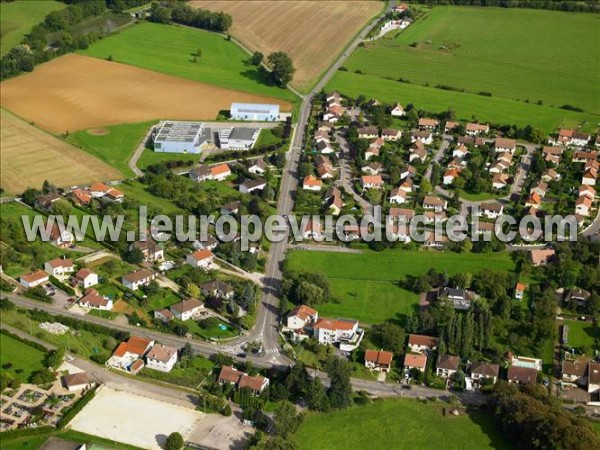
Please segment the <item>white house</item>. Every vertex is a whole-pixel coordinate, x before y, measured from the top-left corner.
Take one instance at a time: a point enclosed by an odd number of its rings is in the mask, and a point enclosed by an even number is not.
[[[444,172],[443,179],[443,184],[445,185],[449,185],[453,183],[455,179],[459,177],[460,175],[459,171],[456,169],[449,169]]]
[[[148,262],[156,261],[164,259],[164,250],[152,237],[148,236],[145,240],[136,241],[129,246],[129,250],[136,248],[142,252],[144,256],[144,260]]]
[[[586,196],[581,196],[577,198],[575,209],[575,213],[586,217],[590,215],[590,213],[592,206],[592,199]]]
[[[470,369],[471,377],[474,383],[480,386],[482,381],[485,379],[491,380],[492,383],[495,384],[498,378],[499,372],[499,365],[485,362],[473,362]]]
[[[389,202],[392,204],[401,204],[406,202],[407,200],[407,193],[403,190],[399,188],[394,188],[390,193]]]
[[[436,366],[436,375],[446,379],[450,378],[453,374],[457,372],[460,364],[460,359],[458,356],[450,355],[439,355],[438,360]]]
[[[447,206],[447,201],[435,196],[426,196],[423,201],[423,209],[431,209],[437,212],[441,212],[445,210]]]
[[[316,339],[321,344],[328,345],[339,344],[340,351],[352,351],[358,347],[364,335],[364,330],[358,327],[358,321],[346,319],[337,319],[319,318],[313,328]]]
[[[248,171],[251,173],[261,175],[265,173],[267,169],[267,165],[266,164],[262,158],[261,158],[254,160],[250,166],[248,167]]]
[[[253,180],[248,180],[244,182],[239,185],[239,191],[246,194],[251,193],[255,191],[264,189],[266,185],[266,181],[262,179],[257,179]]]
[[[196,268],[201,267],[206,270],[211,268],[214,256],[210,250],[206,249],[200,249],[186,256],[186,263]]]
[[[404,364],[404,368],[406,375],[413,369],[419,370],[421,372],[425,372],[427,364],[427,359],[428,359],[427,355],[423,354],[412,354],[410,353],[405,355]]]
[[[197,315],[203,307],[203,303],[196,299],[190,298],[170,306],[170,310],[174,317],[180,320],[185,321]]]
[[[433,131],[439,126],[439,122],[437,119],[427,118],[420,118],[418,122],[418,128],[421,130]]]
[[[70,392],[77,392],[91,387],[93,383],[90,380],[86,372],[78,372],[62,376],[62,383],[66,389]]]
[[[86,268],[82,268],[75,274],[74,279],[75,282],[84,289],[86,289],[95,285],[99,283],[98,275],[90,270]]]
[[[358,137],[364,139],[373,139],[379,137],[379,131],[377,127],[369,126],[371,127],[363,127],[358,129]]]
[[[398,103],[395,103],[392,108],[390,114],[393,116],[397,117],[401,117],[405,115],[405,111],[402,106]]]
[[[322,188],[323,182],[312,175],[309,175],[304,178],[302,186],[304,190],[315,191],[320,191]]]
[[[499,216],[503,214],[503,205],[497,202],[484,202],[480,204],[480,209],[477,216],[484,216],[490,219],[495,219],[499,217]]]
[[[361,186],[365,189],[381,189],[384,185],[383,179],[382,179],[381,175],[366,175],[361,177]]]
[[[130,337],[127,342],[121,342],[114,352],[110,359],[106,363],[106,365],[123,370],[134,372],[143,366],[143,364],[134,364],[144,356],[154,345],[154,341],[147,339],[143,337],[134,335]]]
[[[52,260],[45,263],[44,268],[45,271],[52,276],[59,278],[68,277],[74,270],[74,265],[72,260],[70,259],[57,258]]]
[[[433,351],[437,348],[438,339],[434,337],[423,335],[409,334],[408,346],[411,353],[425,353]]]
[[[480,134],[487,134],[489,131],[489,127],[487,124],[471,123],[472,122],[466,124],[465,130],[467,135],[472,136],[476,136]]]
[[[90,288],[85,291],[85,295],[79,299],[80,306],[91,309],[111,311],[113,307],[113,303],[112,299],[100,295],[94,288]]]
[[[596,185],[598,174],[597,170],[592,168],[588,168],[584,173],[582,177],[582,183],[583,185],[594,186]]]
[[[588,365],[588,393],[598,393],[600,390],[600,363],[594,362],[590,362]]]
[[[496,152],[499,153],[505,152],[514,153],[516,149],[516,140],[512,139],[504,138],[498,138],[495,140],[494,147]]]
[[[25,275],[20,276],[20,281],[21,285],[28,289],[36,287],[49,282],[49,274],[41,270],[36,271]]]
[[[146,355],[146,366],[151,369],[163,372],[170,372],[176,363],[178,356],[178,349],[161,344],[155,344]]]
[[[299,330],[305,328],[307,325],[316,323],[318,319],[318,311],[305,305],[299,305],[289,312],[287,316],[287,328],[294,330]]]
[[[231,176],[232,172],[227,164],[220,164],[210,167],[212,178],[213,179],[219,181],[223,181],[230,176]]]
[[[365,352],[365,368],[373,370],[379,372],[390,372],[393,358],[393,353],[388,351],[379,351],[368,349]]]
[[[156,274],[146,269],[139,269],[122,277],[122,284],[127,288],[132,290],[136,290],[143,286],[147,286],[156,278]]]
[[[275,104],[240,103],[232,103],[230,109],[230,115],[232,120],[257,121],[275,121],[279,119],[279,105]]]

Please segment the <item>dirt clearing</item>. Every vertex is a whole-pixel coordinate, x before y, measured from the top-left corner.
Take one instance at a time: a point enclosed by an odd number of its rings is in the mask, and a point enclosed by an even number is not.
[[[44,180],[48,180],[53,184],[62,187],[88,183],[98,180],[114,180],[122,177],[120,173],[105,163],[94,157],[49,134],[42,131],[2,109],[0,110],[1,118],[0,139],[1,143],[0,150],[1,167],[0,174],[0,185],[9,193],[21,193],[28,187],[41,188]]]
[[[281,100],[223,88],[170,76],[151,71],[113,62],[73,54],[69,54],[36,67],[34,72],[3,82],[0,86],[0,97],[2,106],[43,128],[56,133],[128,123],[134,123],[160,119],[199,120],[214,119],[220,110],[228,110],[232,102],[278,103],[285,110],[291,110],[291,104]]]
[[[297,69],[292,84],[301,89],[307,89],[324,70],[332,64],[335,58],[369,20],[382,10],[384,3],[379,1],[222,1],[198,1],[189,2],[195,7],[228,12],[233,18],[232,34],[253,51],[258,50],[267,55],[272,52],[280,50],[290,54]]]

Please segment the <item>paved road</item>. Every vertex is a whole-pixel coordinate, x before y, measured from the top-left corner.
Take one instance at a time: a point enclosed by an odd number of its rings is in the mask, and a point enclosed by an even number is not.
[[[339,180],[336,181],[336,186],[345,188],[343,189],[354,198],[355,202],[359,204],[363,210],[365,215],[373,213],[373,205],[369,202],[357,192],[356,192],[353,181],[351,165],[351,150],[349,144],[340,131],[335,134],[336,141],[340,147],[340,157],[339,161],[340,167]]]
[[[145,148],[145,145],[148,141],[154,127],[151,126],[139,144],[128,162],[128,167],[134,172],[137,177],[140,177],[144,175],[142,171],[137,167],[137,163],[143,152]]]
[[[430,181],[431,179],[432,170],[434,162],[439,163],[443,157],[446,151],[453,139],[453,137],[449,135],[443,135],[443,139],[438,150],[436,152],[424,175],[424,178]]]
[[[363,250],[351,248],[339,245],[329,245],[307,244],[294,244],[289,246],[289,248],[293,249],[313,251],[317,251],[337,253],[362,254]]]
[[[508,199],[514,194],[520,194],[525,180],[530,167],[533,155],[538,145],[530,144],[519,142],[519,145],[525,147],[526,151],[525,155],[523,155],[520,163],[516,173],[514,179],[510,192],[509,196],[506,198]]]

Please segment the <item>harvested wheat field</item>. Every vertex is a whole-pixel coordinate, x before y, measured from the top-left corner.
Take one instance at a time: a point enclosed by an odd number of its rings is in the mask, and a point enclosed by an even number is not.
[[[193,7],[224,11],[233,17],[232,35],[253,51],[257,50],[267,55],[272,52],[280,50],[289,53],[297,70],[291,84],[301,89],[307,89],[324,70],[332,64],[335,58],[370,19],[383,9],[384,2],[376,1],[208,1],[199,0],[190,2]]]
[[[291,110],[291,104],[281,100],[223,88],[178,78],[131,66],[79,55],[69,54],[39,66],[31,73],[3,82],[0,86],[0,97],[2,106],[43,128],[56,133],[127,123],[134,123],[158,119],[202,120],[215,118],[220,110],[229,109],[232,102],[278,103],[285,110]]]
[[[96,158],[33,126],[3,109],[0,112],[1,116],[0,139],[1,143],[0,152],[1,165],[0,176],[0,186],[10,193],[20,193],[28,187],[41,188],[44,180],[48,180],[55,185],[63,187],[92,182],[96,180],[109,180],[121,178],[121,174],[110,166]]]

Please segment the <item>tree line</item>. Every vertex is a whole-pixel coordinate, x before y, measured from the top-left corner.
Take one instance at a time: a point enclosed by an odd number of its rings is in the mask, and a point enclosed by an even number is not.
[[[596,12],[600,11],[600,6],[597,2],[591,1],[546,0],[545,1],[535,0],[416,0],[417,3],[425,4],[430,6],[439,5],[473,6],[484,7],[522,8],[555,10],[575,12]]]
[[[149,20],[153,22],[166,24],[175,23],[192,27],[218,32],[225,32],[232,26],[232,18],[229,14],[219,11],[212,11],[204,9],[196,9],[181,3],[177,3],[172,6],[168,3],[153,2],[151,6]]]

